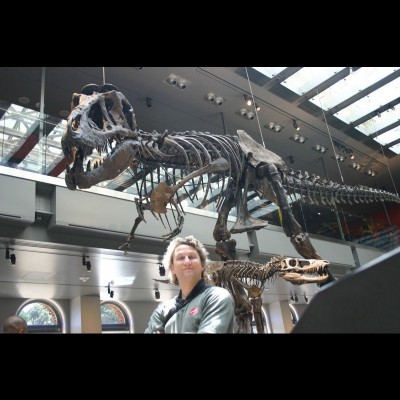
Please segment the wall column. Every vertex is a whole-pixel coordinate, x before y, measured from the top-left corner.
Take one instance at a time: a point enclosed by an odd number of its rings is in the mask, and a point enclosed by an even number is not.
[[[72,299],[70,308],[71,314],[71,326],[70,333],[102,333],[101,321],[100,302],[100,296],[81,296],[81,297]]]

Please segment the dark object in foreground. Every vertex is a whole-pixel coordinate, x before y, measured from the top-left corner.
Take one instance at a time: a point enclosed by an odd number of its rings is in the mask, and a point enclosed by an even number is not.
[[[400,333],[400,320],[399,316],[400,300],[398,285],[400,278],[400,248],[397,248],[356,269],[333,284],[325,286],[313,299],[293,329],[291,333]]]

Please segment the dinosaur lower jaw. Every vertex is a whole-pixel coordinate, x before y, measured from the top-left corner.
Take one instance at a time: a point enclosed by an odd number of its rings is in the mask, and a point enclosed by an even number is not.
[[[127,141],[115,148],[112,155],[108,155],[101,161],[103,162],[92,169],[89,168],[85,171],[83,163],[83,157],[79,155],[75,157],[72,169],[68,166],[66,167],[65,180],[68,189],[72,190],[76,190],[76,188],[87,189],[101,182],[113,179],[123,172],[132,164],[135,159],[136,149],[136,142],[132,141]]]
[[[292,282],[290,283],[295,284],[318,283],[322,283],[326,281],[329,277],[328,274],[316,275],[310,275],[292,272],[288,273],[281,273],[280,276],[281,277],[287,281]]]
[[[87,189],[95,185],[103,180],[102,178],[103,172],[102,174],[103,167],[99,167],[95,170],[88,172],[84,172],[82,168],[82,170],[77,170],[74,166],[72,169],[66,171],[65,176],[65,182],[68,189],[72,190],[76,190],[77,188],[82,189]]]

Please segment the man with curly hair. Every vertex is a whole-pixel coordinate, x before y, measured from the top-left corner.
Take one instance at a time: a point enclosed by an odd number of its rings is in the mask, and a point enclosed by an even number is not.
[[[232,297],[226,289],[217,286],[207,285],[204,279],[205,268],[208,262],[208,253],[203,244],[192,236],[182,238],[178,237],[171,241],[163,257],[163,264],[169,271],[169,279],[171,283],[180,287],[179,294],[158,306],[151,316],[145,333],[233,333],[234,309],[234,302]]]

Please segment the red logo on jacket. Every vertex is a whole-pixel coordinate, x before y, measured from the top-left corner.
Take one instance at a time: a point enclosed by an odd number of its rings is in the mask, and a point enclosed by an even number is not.
[[[199,311],[198,307],[193,307],[189,312],[189,313],[191,316],[195,316]]]

